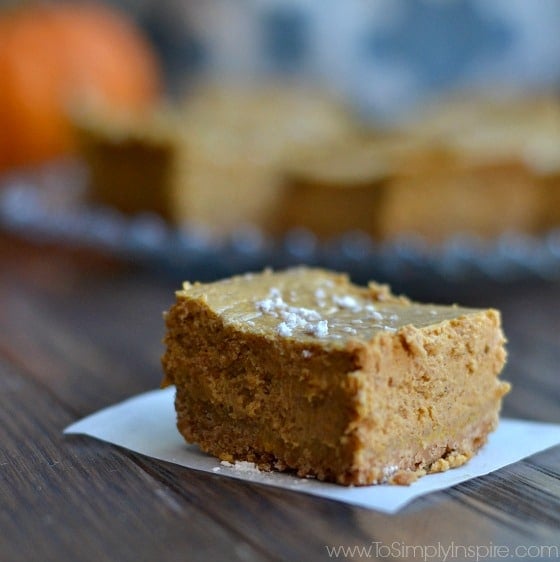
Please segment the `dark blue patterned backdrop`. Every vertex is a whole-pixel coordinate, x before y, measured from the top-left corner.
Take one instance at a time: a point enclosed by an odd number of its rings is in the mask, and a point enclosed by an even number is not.
[[[317,82],[346,96],[364,110],[374,115],[393,115],[432,94],[463,87],[494,86],[513,88],[556,87],[560,82],[560,0],[328,0],[209,0],[199,1],[171,0],[134,2],[121,0],[128,8],[136,11],[163,53],[171,87],[179,91],[186,81],[202,76],[247,78],[271,74]]]

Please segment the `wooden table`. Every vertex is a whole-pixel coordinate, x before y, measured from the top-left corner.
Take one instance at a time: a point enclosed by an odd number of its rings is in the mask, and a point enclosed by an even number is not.
[[[329,560],[328,547],[367,547],[363,557],[443,560],[443,548],[456,547],[456,559],[462,559],[460,548],[479,547],[480,560],[498,559],[501,554],[486,557],[488,547],[506,547],[519,559],[537,554],[542,546],[560,544],[560,446],[493,473],[417,500],[397,515],[391,516],[299,494],[201,473],[146,458],[83,436],[62,436],[63,427],[89,413],[159,385],[163,310],[171,304],[178,279],[127,266],[82,251],[33,246],[0,236],[0,561],[56,561],[315,560]],[[554,422],[560,422],[560,285],[533,282],[506,286],[456,286],[451,293],[465,304],[493,305],[502,309],[511,357],[504,377],[515,384],[505,403],[505,415]]]

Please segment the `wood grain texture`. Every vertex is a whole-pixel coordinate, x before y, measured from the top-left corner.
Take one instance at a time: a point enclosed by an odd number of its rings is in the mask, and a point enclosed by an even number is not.
[[[150,459],[88,438],[61,435],[62,428],[74,420],[131,395],[156,387],[161,377],[159,361],[163,331],[162,312],[171,302],[179,280],[115,263],[85,252],[34,247],[0,236],[0,516],[0,561],[35,560],[40,550],[42,560],[328,560],[326,545],[367,546],[378,540],[383,544],[429,545],[434,543],[528,545],[557,544],[560,525],[560,446],[488,475],[419,499],[394,517],[313,497],[201,473]],[[510,356],[504,377],[514,383],[514,391],[505,399],[505,415],[560,422],[560,285],[539,283],[480,287],[457,286],[452,299],[468,305],[496,307],[502,309]],[[439,288],[433,287],[434,301]]]

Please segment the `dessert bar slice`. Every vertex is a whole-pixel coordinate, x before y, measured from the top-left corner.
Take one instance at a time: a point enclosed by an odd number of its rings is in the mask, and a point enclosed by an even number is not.
[[[218,86],[207,86],[193,91],[184,104],[159,108],[151,114],[135,118],[92,112],[73,116],[80,148],[89,169],[89,199],[98,204],[109,205],[129,214],[152,212],[177,225],[203,226],[216,236],[239,230],[242,225],[251,224],[265,228],[276,207],[276,200],[281,186],[279,169],[283,159],[312,145],[354,135],[355,123],[348,111],[335,100],[318,92],[271,85],[257,88]]]
[[[166,316],[166,350],[162,360],[165,376],[163,385],[176,384],[177,427],[188,442],[197,443],[201,449],[226,461],[249,460],[264,469],[291,470],[298,474],[346,485],[366,485],[384,482],[407,484],[426,472],[436,472],[464,464],[485,442],[489,433],[496,427],[502,398],[510,386],[497,378],[506,360],[499,311],[419,304],[393,295],[386,286],[370,283],[367,288],[351,284],[345,275],[302,267],[283,271],[244,275],[208,284],[185,284]]]

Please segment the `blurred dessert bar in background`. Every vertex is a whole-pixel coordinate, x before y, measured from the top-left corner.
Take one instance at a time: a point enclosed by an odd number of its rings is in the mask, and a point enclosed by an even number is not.
[[[468,102],[456,100],[439,106],[395,130],[356,141],[320,146],[287,165],[281,206],[277,214],[279,230],[305,225],[321,236],[340,234],[349,228],[361,229],[379,240],[404,234],[418,234],[432,241],[441,241],[454,234],[465,233],[491,239],[509,230],[536,234],[560,224],[560,101],[548,98],[496,100],[477,98]]]
[[[469,234],[488,239],[506,232],[540,233],[560,224],[560,100],[551,96],[515,97],[465,96],[439,103],[388,129],[367,128],[352,112],[324,94],[277,86],[251,88],[208,86],[193,93],[182,106],[164,109],[152,117],[134,121],[93,115],[77,119],[82,149],[91,171],[91,200],[131,213],[154,211],[175,225],[200,224],[221,235],[249,223],[278,236],[293,228],[305,227],[323,239],[359,229],[378,241],[413,233],[436,243],[456,234]]]
[[[165,109],[144,120],[116,120],[106,116],[85,114],[76,119],[82,150],[90,169],[90,196],[94,202],[111,205],[127,213],[153,211],[175,224],[187,223],[205,226],[218,233],[229,232],[244,224],[254,224],[264,227],[271,212],[276,206],[282,180],[281,163],[302,149],[355,135],[355,123],[338,103],[319,93],[276,87],[252,89],[242,88],[222,88],[208,86],[193,94],[184,106]]]

